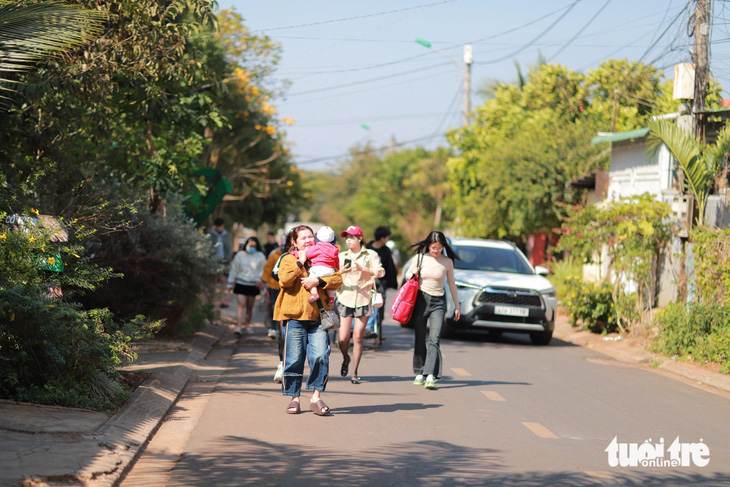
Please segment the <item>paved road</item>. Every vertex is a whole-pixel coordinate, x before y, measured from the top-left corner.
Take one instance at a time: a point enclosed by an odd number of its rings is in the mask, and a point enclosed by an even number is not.
[[[411,385],[412,331],[386,324],[387,340],[380,351],[366,350],[360,372],[365,382],[358,386],[339,376],[340,354],[332,353],[331,378],[324,398],[334,411],[330,417],[319,417],[307,410],[297,416],[283,414],[288,402],[272,379],[277,360],[274,344],[259,335],[236,343],[231,336],[211,354],[196,383],[191,383],[174,411],[122,485],[217,486],[262,485],[364,485],[440,485],[575,486],[598,485],[730,485],[730,422],[726,419],[730,399],[644,369],[627,366],[598,353],[554,339],[550,347],[533,347],[525,336],[509,335],[497,340],[477,337],[443,342],[445,376],[435,392]],[[670,459],[670,445],[678,437],[682,443],[704,443],[710,453],[697,452],[697,461],[710,458],[708,466],[662,467],[610,467],[606,449],[616,436],[619,443],[664,443],[663,459]]]

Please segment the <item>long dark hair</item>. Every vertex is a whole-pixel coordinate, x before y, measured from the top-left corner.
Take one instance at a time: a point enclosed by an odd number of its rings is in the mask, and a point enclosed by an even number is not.
[[[446,256],[453,261],[456,259],[461,260],[454,250],[452,249],[443,233],[439,231],[432,231],[424,240],[411,244],[410,247],[415,249],[416,254],[420,253],[427,254],[430,244],[437,243],[441,244],[446,252]]]
[[[263,252],[263,250],[261,245],[257,237],[253,236],[252,236],[247,239],[243,245],[243,249],[241,250],[245,250],[248,245],[249,242],[253,242],[255,245],[256,250],[259,252]]]
[[[298,233],[303,230],[308,230],[314,235],[312,228],[306,225],[300,225],[293,228],[289,233],[286,240],[285,245],[284,252],[290,252],[295,250],[295,243],[298,238]]]

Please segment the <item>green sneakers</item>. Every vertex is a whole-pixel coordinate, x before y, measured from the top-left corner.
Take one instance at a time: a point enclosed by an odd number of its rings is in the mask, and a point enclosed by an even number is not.
[[[419,375],[416,376],[414,382],[413,380],[413,385],[420,386],[424,385],[424,376],[419,374]]]
[[[433,375],[428,375],[424,385],[425,388],[431,390],[435,390],[436,388],[435,379]]]

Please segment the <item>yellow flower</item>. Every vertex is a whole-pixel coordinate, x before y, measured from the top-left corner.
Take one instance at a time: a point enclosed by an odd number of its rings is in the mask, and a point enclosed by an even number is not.
[[[7,236],[4,232],[3,234],[0,234],[0,239],[2,240],[6,240]]]
[[[34,208],[32,208],[31,211],[31,213],[38,215],[39,215],[39,210],[38,210]]]
[[[36,241],[35,237],[30,237],[29,241],[31,242],[35,242]]]
[[[276,132],[276,130],[274,126],[268,125],[267,127],[266,125],[265,131],[270,135],[274,135]]]
[[[71,255],[77,258],[80,258],[80,256],[74,253],[71,253]]]
[[[15,315],[13,314],[11,314],[10,319],[10,321],[14,321],[15,319]]]
[[[293,182],[289,180],[286,184],[290,187],[294,185],[294,183]]]
[[[56,262],[54,257],[49,257],[48,260],[48,264],[52,265]]]

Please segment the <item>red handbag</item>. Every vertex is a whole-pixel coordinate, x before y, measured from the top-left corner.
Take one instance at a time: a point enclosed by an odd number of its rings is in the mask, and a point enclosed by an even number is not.
[[[421,256],[419,256],[417,273],[412,276],[398,291],[394,299],[391,310],[391,314],[392,318],[402,324],[406,324],[410,320],[416,301],[417,295],[419,288],[419,282],[421,262]]]

